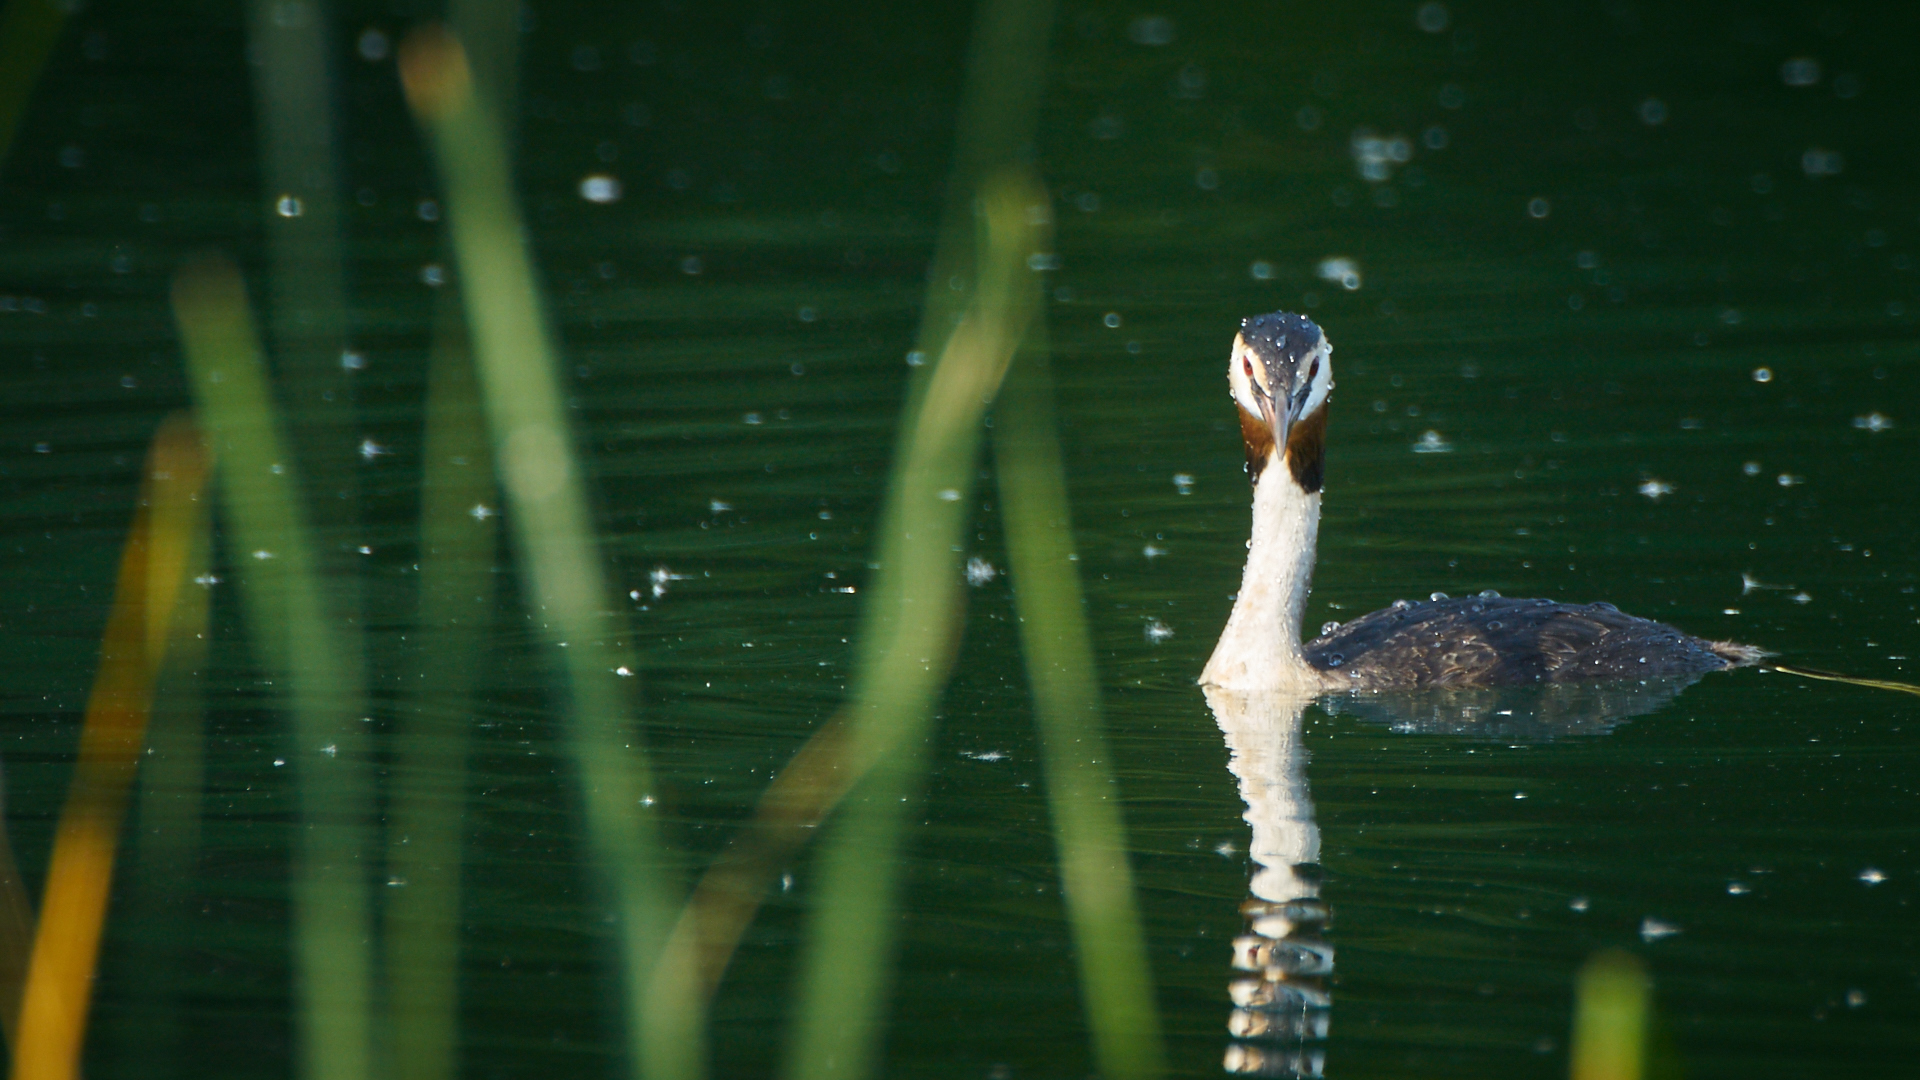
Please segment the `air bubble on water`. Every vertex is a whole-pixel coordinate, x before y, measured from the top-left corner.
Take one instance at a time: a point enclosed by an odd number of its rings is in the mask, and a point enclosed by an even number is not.
[[[441,216],[441,210],[437,201],[429,198],[418,201],[415,208],[416,216],[421,220],[427,222],[437,222]]]
[[[1443,32],[1450,23],[1450,12],[1444,4],[1436,2],[1423,3],[1416,11],[1415,20],[1418,28],[1428,33],[1435,34]]]
[[[1147,544],[1143,549],[1142,553],[1145,558],[1151,561],[1167,554],[1167,549],[1151,544]]]
[[[1549,216],[1551,211],[1551,205],[1549,200],[1543,197],[1534,197],[1527,202],[1526,211],[1529,217],[1536,219],[1543,219]]]
[[[1412,143],[1406,136],[1397,133],[1383,136],[1363,127],[1355,130],[1350,138],[1350,153],[1361,178],[1375,184],[1391,179],[1395,168],[1408,162],[1412,156]]]
[[[1450,453],[1453,449],[1452,444],[1436,431],[1429,430],[1422,433],[1419,440],[1410,447],[1414,453],[1421,454]]]
[[[1754,369],[1751,374],[1753,381],[1760,383],[1767,383],[1773,380],[1774,374],[1769,367],[1762,366]]]
[[[286,218],[298,218],[304,213],[304,206],[302,200],[292,194],[286,194],[279,197],[275,205],[275,209],[279,216]]]
[[[1856,875],[1858,880],[1864,884],[1871,886],[1880,884],[1888,880],[1888,874],[1877,868],[1869,867],[1863,869]]]
[[[1680,926],[1649,916],[1642,919],[1639,929],[1639,934],[1644,942],[1651,943],[1682,933]]]
[[[1784,84],[1791,87],[1810,87],[1818,84],[1822,76],[1822,66],[1818,60],[1810,57],[1794,57],[1782,63],[1780,70],[1781,79]]]
[[[1157,619],[1148,621],[1144,629],[1144,633],[1147,640],[1152,643],[1158,643],[1166,641],[1175,635],[1175,631],[1165,623]]]
[[[1816,177],[1837,175],[1844,171],[1845,163],[1842,153],[1815,146],[1807,149],[1802,155],[1801,164],[1804,173],[1811,177]]]
[[[1194,481],[1194,476],[1184,473],[1176,473],[1172,478],[1172,482],[1178,494],[1185,495],[1190,494]]]
[[[363,60],[370,63],[382,61],[390,54],[390,40],[386,34],[377,28],[368,27],[359,37],[357,43],[357,51]]]
[[[1172,19],[1157,15],[1137,17],[1129,24],[1128,37],[1137,44],[1152,47],[1164,46],[1171,43],[1175,36],[1175,27]]]
[[[1660,480],[1650,478],[1639,485],[1636,490],[1641,495],[1651,500],[1657,501],[1661,498],[1672,493],[1674,489],[1672,485]]]
[[[1359,264],[1351,258],[1343,256],[1330,256],[1320,261],[1316,268],[1316,274],[1320,279],[1337,284],[1349,291],[1358,290],[1362,284],[1362,273]]]
[[[1884,415],[1876,412],[1853,418],[1852,427],[1877,433],[1890,429],[1895,426],[1893,421]]]
[[[1103,316],[1102,324],[1108,328],[1119,328],[1122,324],[1123,320],[1120,314],[1116,312],[1109,312]]]
[[[979,557],[971,557],[965,565],[965,574],[968,584],[976,588],[984,586],[991,582],[999,573],[998,569],[986,559]]]
[[[1273,280],[1274,275],[1274,268],[1271,262],[1263,260],[1255,260],[1250,267],[1250,275],[1254,280],[1261,281]]]
[[[586,201],[598,204],[610,204],[620,200],[623,193],[622,183],[615,177],[605,173],[595,173],[585,176],[580,182],[578,188],[580,197]]]
[[[446,278],[444,269],[439,263],[428,264],[421,269],[420,276],[423,283],[431,287],[438,287],[444,284]]]

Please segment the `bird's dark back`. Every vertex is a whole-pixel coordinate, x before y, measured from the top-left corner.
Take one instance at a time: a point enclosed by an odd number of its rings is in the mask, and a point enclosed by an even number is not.
[[[1423,602],[1402,601],[1346,623],[1304,646],[1308,662],[1319,669],[1351,675],[1356,687],[1372,689],[1601,681],[1690,675],[1735,666],[1709,643],[1662,623],[1626,615],[1607,603],[1579,605],[1540,599],[1512,599],[1482,595]]]

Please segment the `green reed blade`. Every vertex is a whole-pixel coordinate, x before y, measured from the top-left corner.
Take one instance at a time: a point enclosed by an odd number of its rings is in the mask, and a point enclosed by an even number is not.
[[[1042,741],[1043,763],[1062,880],[1099,1073],[1110,1080],[1153,1077],[1165,1070],[1150,968],[1129,865],[1126,833],[1101,720],[1097,677],[1078,574],[1064,466],[1056,432],[1044,334],[1037,325],[1012,365],[994,414],[993,443],[1014,597]]]
[[[1034,223],[1047,215],[1045,195],[1023,175],[1008,173],[983,188],[980,214],[984,232],[974,299],[940,350],[905,427],[880,531],[879,567],[863,615],[846,764],[861,781],[844,803],[824,848],[803,965],[795,1033],[786,1073],[795,1080],[869,1075],[873,1069],[891,954],[903,814],[920,783],[934,698],[944,684],[957,642],[961,585],[957,555],[970,513],[983,416],[1033,315],[1035,286],[1026,262],[1034,249]]]
[[[463,45],[475,88],[486,100],[501,128],[505,141],[512,146],[518,114],[518,47],[522,34],[523,9],[519,0],[447,0],[446,23]]]
[[[327,0],[248,0],[248,37],[261,159],[260,211],[268,258],[265,304],[267,335],[285,431],[301,464],[309,519],[319,540],[314,552],[354,640],[342,642],[365,654],[360,637],[358,567],[348,565],[359,557],[342,538],[326,544],[328,536],[356,522],[359,431],[355,431],[350,374],[343,362],[349,339],[340,202],[340,177],[333,100],[337,92],[328,60],[338,45]]]
[[[224,259],[208,258],[180,270],[172,294],[199,417],[219,469],[229,553],[252,635],[264,665],[286,687],[293,715],[291,764],[300,808],[293,891],[299,1074],[311,1080],[359,1080],[370,1075],[371,927],[365,867],[368,794],[362,665],[322,580],[299,492],[296,470],[282,437],[240,274]]]
[[[0,165],[4,165],[8,151],[31,99],[33,90],[65,24],[67,7],[56,0],[6,0],[5,8],[0,13]]]
[[[624,631],[607,585],[560,389],[556,354],[516,204],[502,134],[483,97],[474,94],[464,55],[457,41],[438,28],[419,31],[401,50],[401,66],[409,102],[428,130],[444,187],[451,234],[509,519],[533,604],[564,663],[571,698],[569,741],[578,767],[594,861],[610,881],[620,917],[630,1034],[638,1043],[633,1065],[653,1080],[699,1075],[702,1057],[699,996],[674,980],[651,979],[669,924],[667,867],[656,839],[651,775],[632,723]]]
[[[396,886],[386,892],[384,928],[389,1053],[393,1080],[451,1080],[457,1070],[459,921],[468,752],[476,674],[493,612],[498,500],[483,413],[457,292],[448,287],[437,294],[423,442],[418,669],[397,733],[388,810],[387,870]]]
[[[1647,1057],[1651,987],[1642,962],[1625,953],[1610,951],[1597,954],[1580,971],[1577,984],[1570,1064],[1571,1080],[1640,1080]]]

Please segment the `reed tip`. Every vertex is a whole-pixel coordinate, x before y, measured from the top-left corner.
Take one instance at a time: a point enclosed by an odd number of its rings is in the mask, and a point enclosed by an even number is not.
[[[429,24],[413,31],[402,44],[398,54],[398,65],[408,103],[415,112],[427,118],[443,116],[464,104],[471,94],[471,76],[463,47],[451,32],[439,24]]]

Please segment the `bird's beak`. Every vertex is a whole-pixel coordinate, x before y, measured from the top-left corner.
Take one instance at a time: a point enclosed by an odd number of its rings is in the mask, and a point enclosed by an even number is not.
[[[1276,395],[1255,393],[1262,418],[1273,433],[1275,444],[1282,447],[1286,445],[1292,421],[1304,403],[1308,388],[1304,387],[1290,394],[1284,390]]]

